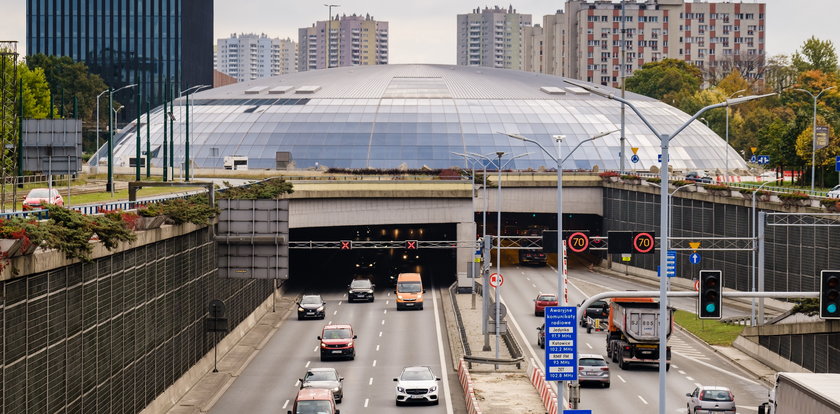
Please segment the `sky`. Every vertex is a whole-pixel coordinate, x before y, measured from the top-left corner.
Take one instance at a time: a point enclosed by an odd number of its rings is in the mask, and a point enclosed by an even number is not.
[[[429,63],[454,64],[456,60],[456,14],[469,13],[473,8],[497,5],[507,8],[511,4],[519,13],[532,14],[532,23],[541,23],[543,15],[552,14],[558,9],[562,9],[565,1],[523,0],[494,3],[459,0],[334,0],[332,4],[340,4],[339,8],[333,8],[333,13],[371,15],[378,20],[388,21],[390,30],[390,63]],[[307,27],[316,21],[327,19],[328,11],[323,2],[308,1],[246,0],[215,0],[214,39],[228,37],[233,33],[264,33],[272,37],[291,38],[296,41],[298,28]],[[824,40],[830,40],[840,48],[840,27],[835,16],[840,8],[840,0],[765,0],[767,7],[767,55],[792,54],[812,35]],[[19,40],[19,51],[25,50],[25,0],[0,0],[0,40]],[[756,0],[743,0],[745,4]]]

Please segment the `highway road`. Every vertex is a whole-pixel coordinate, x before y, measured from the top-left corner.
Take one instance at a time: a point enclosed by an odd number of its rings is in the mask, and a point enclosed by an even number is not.
[[[338,406],[342,413],[391,413],[407,410],[418,413],[463,413],[463,395],[456,375],[441,369],[442,363],[449,367],[448,346],[445,336],[440,293],[435,289],[427,288],[424,311],[396,311],[393,292],[377,286],[375,303],[347,303],[345,289],[334,289],[315,291],[309,289],[306,293],[320,293],[327,303],[325,320],[297,320],[295,308],[287,317],[270,340],[214,406],[211,412],[220,414],[239,413],[285,413],[290,410],[299,387],[298,381],[309,367],[335,367],[344,378],[344,399]],[[395,378],[404,366],[428,365],[441,380],[441,400],[438,406],[410,407],[395,407]],[[323,326],[329,323],[350,323],[358,337],[356,341],[356,358],[352,361],[320,361],[318,337]]]
[[[709,347],[676,330],[669,341],[672,348],[672,366],[666,377],[667,413],[686,413],[686,394],[699,385],[719,385],[729,387],[734,394],[739,413],[757,412],[757,405],[766,399],[768,388],[761,384],[748,378],[748,375],[718,355]],[[525,338],[526,348],[525,352],[544,364],[544,350],[537,346],[537,329],[543,322],[543,318],[534,316],[532,301],[539,292],[557,292],[557,272],[549,267],[509,267],[501,269],[505,279],[501,292],[502,301],[508,308],[508,318],[514,326],[514,331]],[[582,388],[580,408],[592,410],[597,413],[634,412],[643,413],[656,412],[658,405],[658,366],[632,366],[627,370],[621,370],[617,364],[608,360],[611,372],[611,388]],[[577,305],[587,296],[609,290],[651,290],[651,288],[622,279],[614,278],[582,269],[570,269],[569,303]],[[579,335],[579,353],[596,353],[606,357],[605,332],[593,332],[588,334],[582,329]],[[697,306],[692,299],[681,298],[672,302],[672,306],[691,311]]]

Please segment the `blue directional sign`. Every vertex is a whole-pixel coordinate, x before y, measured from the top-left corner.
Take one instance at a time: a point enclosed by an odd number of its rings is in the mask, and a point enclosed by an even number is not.
[[[546,381],[572,381],[577,379],[578,368],[577,351],[577,308],[573,306],[545,307],[545,351]]]
[[[676,251],[672,250],[668,250],[666,258],[666,271],[667,277],[676,277],[676,264],[677,260],[676,255]]]
[[[639,156],[635,154],[633,155],[632,155],[630,159],[632,163],[638,163],[640,160]]]
[[[751,163],[757,163],[757,157],[756,155],[752,155],[749,161]]]
[[[757,158],[757,163],[763,165],[769,164],[770,160],[770,156],[768,155],[758,155]]]
[[[840,172],[840,156],[837,156],[835,162],[835,170],[838,172]]]
[[[658,154],[657,158],[657,162],[661,163],[662,161],[662,154]]]
[[[701,259],[701,258],[700,254],[695,252],[690,255],[689,256],[689,262],[692,264],[696,264],[700,263]]]

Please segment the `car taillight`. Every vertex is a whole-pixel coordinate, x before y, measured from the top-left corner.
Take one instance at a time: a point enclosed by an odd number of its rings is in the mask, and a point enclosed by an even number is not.
[[[734,402],[734,395],[730,392],[729,391],[729,396],[731,401]]]
[[[603,367],[602,366],[601,371],[609,371],[609,367]]]
[[[583,366],[579,366],[579,370],[582,371],[584,370],[584,367]]]
[[[624,346],[624,350],[629,350],[632,348],[629,346]]]

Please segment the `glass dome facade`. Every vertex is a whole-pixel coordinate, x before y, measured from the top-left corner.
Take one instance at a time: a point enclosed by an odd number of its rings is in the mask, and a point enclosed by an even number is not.
[[[355,168],[407,168],[465,166],[464,158],[452,153],[494,154],[498,151],[528,155],[511,161],[506,169],[553,168],[555,163],[536,146],[501,134],[517,134],[536,140],[553,153],[556,147],[552,135],[565,135],[562,151],[567,154],[582,141],[599,133],[620,128],[620,107],[617,102],[589,93],[554,76],[499,69],[437,65],[386,65],[378,66],[333,68],[255,80],[191,94],[189,107],[190,157],[193,168],[223,168],[224,156],[247,156],[249,169],[274,169],[276,152],[290,152],[295,168],[328,167]],[[730,168],[747,168],[741,157],[705,125],[695,121],[671,142],[671,165],[678,170],[722,170],[727,149]],[[627,169],[646,170],[658,165],[659,141],[632,111],[626,111]],[[582,145],[564,165],[564,169],[619,169],[620,144],[619,132]],[[661,133],[672,132],[690,118],[677,109],[656,100],[630,93],[626,95]],[[144,154],[148,132],[152,167],[162,167],[164,128],[163,107],[152,110],[150,123],[142,116],[139,135]],[[173,114],[175,166],[184,165],[187,103],[183,98],[175,103]],[[131,124],[117,138],[114,153],[116,166],[129,166],[129,158],[134,158],[137,132]],[[638,163],[631,163],[631,148],[637,148]],[[105,147],[95,155],[105,160]]]

